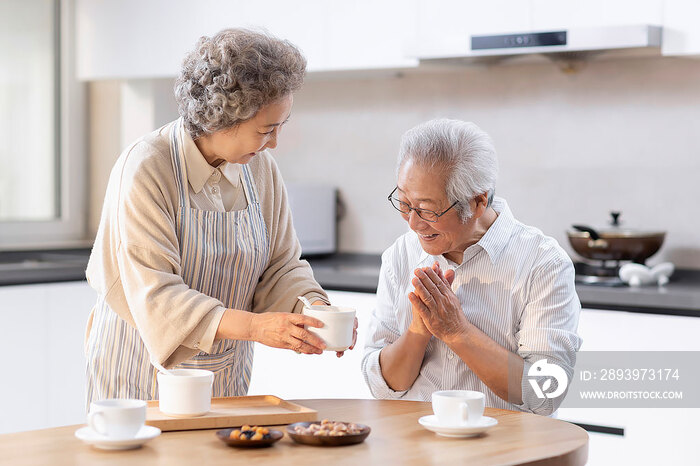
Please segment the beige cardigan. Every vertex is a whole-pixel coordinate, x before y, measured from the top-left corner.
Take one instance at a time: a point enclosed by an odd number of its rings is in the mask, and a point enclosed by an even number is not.
[[[169,134],[175,123],[170,123],[137,141],[122,153],[112,170],[107,189],[99,228],[87,268],[87,281],[118,315],[138,330],[152,360],[171,367],[202,351],[209,352],[225,308],[220,301],[192,289],[183,282],[175,225],[178,206],[178,195],[170,153]],[[318,299],[328,302],[327,296],[315,280],[309,264],[300,258],[301,249],[293,227],[286,191],[278,168],[270,154],[264,150],[249,162],[267,228],[270,260],[254,292],[251,312],[301,312],[302,306],[296,297],[302,295],[312,301]],[[86,330],[89,336],[92,322],[92,313]]]

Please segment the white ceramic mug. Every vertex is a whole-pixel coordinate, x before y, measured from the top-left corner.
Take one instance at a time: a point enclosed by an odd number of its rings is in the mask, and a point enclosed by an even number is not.
[[[127,439],[134,438],[140,429],[144,426],[146,418],[146,402],[142,400],[132,399],[104,399],[106,400],[95,401],[91,403],[87,421],[88,424],[92,430],[99,434],[112,439]]]
[[[445,391],[437,391],[432,394],[432,403],[433,411],[437,418],[440,425],[449,426],[456,426],[474,424],[478,423],[482,418],[485,407],[485,396],[482,392],[466,390],[449,390]]]
[[[162,413],[175,417],[193,417],[203,415],[210,411],[211,405],[212,388],[214,373],[208,370],[196,369],[174,369],[169,371],[175,375],[170,375],[159,372],[157,374],[159,401],[159,408]]]
[[[354,322],[356,312],[354,308],[335,306],[315,305],[310,308],[305,306],[302,313],[319,320],[325,325],[322,328],[305,326],[306,329],[322,338],[326,344],[325,351],[345,351],[352,345]]]

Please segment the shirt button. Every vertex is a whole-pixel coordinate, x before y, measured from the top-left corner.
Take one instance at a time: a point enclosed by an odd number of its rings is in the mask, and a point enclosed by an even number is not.
[[[213,186],[211,190],[213,193],[217,193],[218,192],[218,188],[214,186],[214,188]]]
[[[195,349],[199,349],[199,343],[196,343],[193,345]]]
[[[447,355],[447,358],[451,360],[454,358],[454,353],[451,351],[449,351]]]

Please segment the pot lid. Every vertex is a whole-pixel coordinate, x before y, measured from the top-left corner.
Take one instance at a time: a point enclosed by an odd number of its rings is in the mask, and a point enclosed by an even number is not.
[[[611,218],[609,225],[601,228],[597,228],[578,224],[572,226],[574,229],[568,232],[570,237],[590,237],[594,240],[600,238],[639,238],[648,237],[665,236],[666,232],[658,230],[645,230],[641,229],[625,228],[621,226],[620,218],[621,212],[615,211],[610,212]]]

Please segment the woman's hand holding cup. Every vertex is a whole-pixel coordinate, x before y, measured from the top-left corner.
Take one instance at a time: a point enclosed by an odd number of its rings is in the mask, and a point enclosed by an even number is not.
[[[253,320],[251,324],[252,340],[259,342],[268,346],[285,349],[290,349],[299,353],[310,354],[321,354],[326,347],[325,341],[307,329],[309,327],[320,328],[325,325],[319,320],[305,315],[288,313],[264,313],[253,315]]]
[[[353,350],[357,340],[358,319],[355,316],[353,326],[352,343],[349,347],[348,350]],[[336,353],[337,357],[341,357],[343,356],[345,351],[337,351]]]

